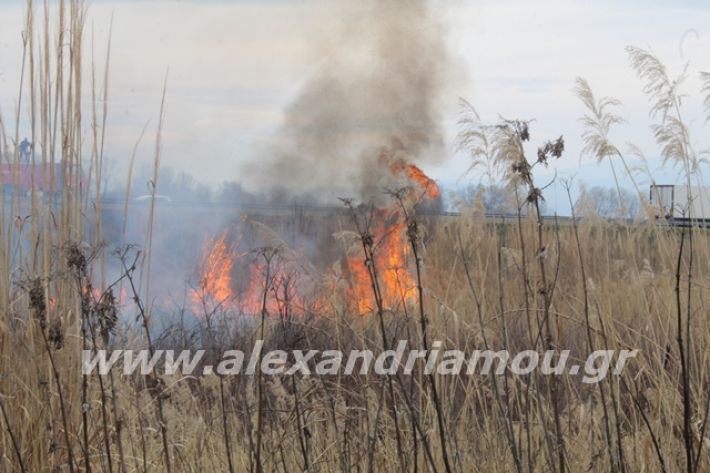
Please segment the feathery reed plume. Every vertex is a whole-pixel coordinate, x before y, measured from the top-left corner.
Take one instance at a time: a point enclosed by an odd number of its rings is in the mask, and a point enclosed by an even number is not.
[[[574,89],[574,93],[582,102],[589,112],[579,119],[584,128],[582,135],[584,145],[582,153],[589,154],[596,158],[597,162],[607,160],[610,164],[619,196],[620,208],[620,214],[624,214],[619,180],[612,160],[612,156],[618,157],[622,162],[627,174],[639,196],[643,195],[633,175],[633,170],[628,165],[623,155],[616,146],[609,141],[609,132],[613,126],[625,122],[620,116],[616,115],[609,109],[621,105],[620,101],[611,97],[603,97],[597,100],[588,82],[582,78],[577,78]]]
[[[490,134],[490,130],[481,124],[480,118],[475,108],[469,102],[464,99],[460,99],[460,117],[458,121],[458,125],[460,130],[457,136],[457,146],[458,150],[467,152],[471,158],[471,163],[464,174],[468,174],[479,168],[483,168],[485,174],[492,184],[501,171],[499,164],[494,158]]]

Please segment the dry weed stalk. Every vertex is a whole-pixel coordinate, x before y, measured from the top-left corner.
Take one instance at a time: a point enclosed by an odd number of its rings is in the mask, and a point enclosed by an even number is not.
[[[644,471],[700,473],[707,468],[709,398],[707,366],[710,340],[706,321],[710,243],[706,230],[629,225],[620,230],[610,223],[572,217],[572,226],[546,224],[541,215],[542,190],[533,180],[533,168],[562,153],[562,139],[542,144],[535,162],[530,162],[528,123],[508,120],[484,128],[474,111],[462,119],[461,142],[491,179],[504,172],[518,201],[517,218],[511,225],[467,216],[434,225],[424,253],[421,218],[402,205],[417,284],[417,307],[386,308],[374,257],[378,245],[368,226],[356,223],[377,312],[370,318],[351,317],[337,289],[328,294],[330,304],[316,317],[301,317],[292,311],[292,279],[274,280],[274,272],[266,271],[259,317],[228,320],[216,329],[217,312],[205,314],[210,347],[250,342],[239,330],[252,327],[266,343],[323,348],[387,350],[404,325],[409,333],[410,312],[415,315],[421,348],[429,349],[432,340],[446,340],[447,348],[502,347],[511,350],[573,347],[577,359],[598,348],[639,347],[644,356],[625,374],[587,388],[570,375],[548,380],[539,375],[441,378],[418,371],[408,380],[396,375],[384,379],[340,376],[316,381],[294,377],[285,386],[257,376],[254,393],[243,378],[175,380],[168,402],[162,376],[149,377],[147,390],[134,378],[109,374],[78,378],[76,356],[82,351],[148,345],[151,355],[171,332],[155,334],[149,299],[153,200],[145,259],[124,249],[119,255],[139,320],[125,328],[112,286],[105,283],[99,214],[107,128],[110,44],[101,86],[93,63],[88,87],[82,64],[86,8],[82,2],[65,0],[39,7],[28,1],[14,128],[9,134],[0,116],[0,149],[8,164],[18,165],[21,124],[27,123],[33,144],[30,161],[41,167],[55,191],[44,196],[2,189],[0,268],[0,364],[6,376],[0,377],[3,465],[8,471],[223,471],[470,471]],[[649,52],[632,48],[629,55],[652,101],[655,136],[665,162],[681,167],[688,186],[699,184],[703,153],[695,153],[680,101],[682,80],[671,80],[664,66]],[[614,99],[595,99],[587,83],[577,82],[577,91],[588,110],[584,122],[587,151],[600,159],[620,159],[628,176],[635,171],[608,136],[620,119],[611,112]],[[152,195],[156,196],[165,100],[163,93],[154,159]],[[182,325],[173,334],[189,349],[198,338]],[[122,233],[125,239],[132,167],[140,137],[131,158]],[[710,74],[702,74],[704,105],[710,109]],[[91,94],[90,133],[83,131],[87,92]],[[267,311],[270,297],[278,300],[278,318]],[[442,314],[455,314],[455,325],[448,326]],[[135,271],[145,261],[142,287]],[[82,166],[88,165],[88,181],[82,175]]]

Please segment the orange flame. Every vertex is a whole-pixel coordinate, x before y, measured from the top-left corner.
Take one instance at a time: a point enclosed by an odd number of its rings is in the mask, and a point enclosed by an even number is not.
[[[296,279],[290,276],[286,270],[277,261],[272,263],[269,269],[269,277],[267,282],[266,275],[266,262],[257,260],[250,265],[248,286],[241,297],[242,303],[242,309],[246,314],[259,315],[264,307],[270,315],[289,316],[303,313],[305,305],[302,297],[295,286]],[[266,299],[264,306],[264,288],[268,283]]]
[[[425,191],[426,196],[430,199],[437,199],[440,195],[440,190],[438,184],[428,176],[417,166],[411,163],[407,163],[400,159],[398,159],[391,162],[389,166],[391,171],[394,175],[405,173],[409,179],[418,185],[421,189]],[[384,161],[386,155],[382,155],[380,162]]]
[[[201,276],[198,290],[193,291],[192,298],[194,308],[198,313],[204,302],[208,301],[217,304],[229,304],[234,298],[231,275],[234,264],[234,247],[228,243],[228,232],[225,230],[220,237],[211,241],[203,258],[202,265]]]
[[[398,215],[395,211],[381,210],[377,214],[375,227],[370,230],[373,235],[384,236],[376,245],[374,266],[384,306],[390,308],[414,302],[416,297],[416,286],[412,271],[410,259],[411,247],[406,235],[407,226],[405,222],[389,223],[393,218],[397,221]],[[360,314],[368,313],[375,309],[371,275],[363,260],[356,257],[348,257],[348,263],[352,280],[351,297],[357,301],[357,307]],[[418,202],[426,198],[434,200],[440,196],[440,190],[435,181],[429,177],[416,165],[398,159],[388,164],[393,174],[406,173],[407,177],[421,188],[425,192],[419,196],[415,191],[408,194]],[[381,156],[381,163],[387,159],[387,154]]]
[[[268,283],[266,279],[266,264],[257,257],[252,262],[237,252],[237,244],[229,244],[229,233],[226,229],[219,238],[209,241],[202,258],[199,287],[192,292],[192,301],[193,313],[200,315],[206,310],[211,310],[218,307],[236,313],[252,315],[260,315],[264,301],[264,290],[267,283],[266,311],[272,315],[288,316],[303,312],[303,303],[294,286],[294,281],[276,261],[272,262],[269,272]],[[246,280],[233,277],[235,268],[243,270],[243,274],[248,275]]]
[[[426,191],[427,195],[430,199],[437,199],[440,195],[439,187],[435,181],[427,176],[420,168],[413,164],[407,164],[407,173],[410,179],[421,185],[419,186]]]
[[[373,234],[385,235],[383,239],[376,244],[374,258],[374,269],[382,299],[383,308],[392,308],[414,302],[416,294],[416,287],[410,266],[410,254],[411,250],[405,234],[407,225],[401,222],[388,230],[382,221],[377,227],[373,229]],[[352,282],[351,296],[356,302],[358,311],[361,315],[374,311],[376,307],[372,286],[372,277],[364,260],[360,257],[350,256],[348,261]]]
[[[289,272],[276,261],[269,269],[269,281],[265,276],[266,264],[258,259],[250,263],[242,261],[236,251],[238,245],[229,243],[228,231],[224,231],[220,236],[209,243],[202,260],[199,289],[192,293],[193,309],[196,314],[203,312],[206,303],[244,314],[259,315],[264,304],[264,288],[267,283],[266,311],[272,315],[287,315],[305,313],[304,299]],[[350,277],[349,304],[362,315],[373,312],[376,308],[371,277],[375,276],[384,308],[395,310],[416,301],[416,284],[413,274],[410,243],[406,234],[407,226],[396,207],[391,209],[377,209],[370,232],[377,240],[373,247],[374,257],[373,266],[368,268],[361,254],[346,257]],[[418,203],[426,199],[437,199],[440,195],[439,186],[418,167],[401,159],[390,160],[385,154],[380,162],[388,167],[392,173],[404,175],[423,192],[409,191],[408,198]],[[242,268],[245,279],[233,280],[234,268]],[[317,306],[319,300],[326,300],[316,293],[314,300]]]

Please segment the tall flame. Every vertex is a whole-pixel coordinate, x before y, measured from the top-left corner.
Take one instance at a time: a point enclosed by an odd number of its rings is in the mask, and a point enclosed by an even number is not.
[[[411,248],[406,234],[407,228],[406,222],[401,222],[401,218],[396,211],[384,209],[377,212],[373,221],[375,226],[369,230],[374,235],[382,238],[376,243],[374,267],[383,304],[390,308],[414,302],[416,298],[416,286],[412,271],[410,258]],[[353,285],[350,296],[357,300],[357,305],[360,315],[375,310],[372,286],[372,277],[362,258],[350,257],[348,261]],[[391,171],[395,175],[404,174],[417,186],[407,195],[417,203],[426,198],[433,200],[440,196],[440,190],[435,181],[429,177],[416,165],[397,159],[388,164]],[[386,161],[389,156],[383,155],[380,162]],[[394,218],[397,223],[389,223]],[[417,192],[417,187],[422,192]]]
[[[387,227],[384,222],[380,222],[371,230],[373,234],[382,236],[381,240],[377,241],[374,248],[374,272],[371,276],[363,258],[352,256],[348,258],[348,265],[350,270],[352,283],[351,297],[356,300],[358,310],[361,315],[374,311],[376,307],[373,293],[372,278],[376,277],[384,308],[392,308],[414,302],[416,294],[415,290],[416,286],[410,267],[410,256],[411,250],[406,237],[406,223],[400,223]]]
[[[245,314],[259,315],[264,304],[264,291],[267,287],[266,309],[269,313],[289,316],[294,313],[303,313],[305,304],[294,279],[287,269],[275,262],[269,269],[269,281],[265,276],[265,263],[257,258],[249,263],[237,253],[237,244],[230,244],[229,233],[226,229],[219,237],[210,241],[202,258],[199,288],[192,293],[193,310],[197,315],[206,309],[205,304]],[[362,256],[348,256],[347,263],[351,283],[349,291],[349,302],[360,315],[370,313],[376,309],[373,293],[373,277],[377,277],[377,284],[384,308],[394,309],[416,301],[416,285],[412,270],[410,243],[407,236],[407,225],[397,207],[389,209],[376,209],[369,232],[377,239],[373,246],[374,256],[373,266],[368,269]],[[405,175],[414,185],[407,199],[415,204],[427,199],[437,199],[440,194],[438,185],[415,165],[399,159],[391,161],[388,166],[393,175]],[[247,279],[234,280],[235,268]]]
[[[286,316],[302,312],[304,304],[294,287],[294,281],[277,262],[273,262],[269,270],[269,281],[266,280],[266,264],[257,257],[252,260],[237,252],[238,244],[229,244],[229,231],[225,230],[218,238],[209,241],[202,258],[199,287],[192,291],[192,309],[196,315],[218,308],[236,313],[255,315],[260,314],[264,303],[264,291],[267,287],[266,309],[268,313]],[[248,276],[246,281],[234,278],[235,269]]]
[[[413,164],[407,164],[407,173],[410,179],[416,182],[420,187],[426,191],[427,195],[430,199],[437,199],[440,195],[439,187],[435,181],[427,176],[420,168]]]
[[[211,241],[203,258],[199,285],[199,289],[194,291],[192,297],[194,307],[199,308],[206,302],[217,304],[230,303],[234,298],[231,275],[234,266],[235,248],[228,243],[228,232],[226,229],[218,238]]]

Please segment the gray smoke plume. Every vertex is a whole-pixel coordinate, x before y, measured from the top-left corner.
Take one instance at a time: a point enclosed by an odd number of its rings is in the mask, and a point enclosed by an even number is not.
[[[384,187],[394,187],[396,176],[389,171],[389,163],[402,159],[414,163],[438,162],[444,159],[438,103],[448,75],[449,59],[446,49],[442,23],[426,0],[353,0],[341,3],[338,20],[343,20],[327,44],[315,46],[323,50],[322,62],[296,98],[286,109],[284,122],[272,145],[241,170],[250,177],[243,183],[253,189],[292,196],[308,195],[321,201],[333,202],[335,197],[345,195],[367,199],[381,193]]]

